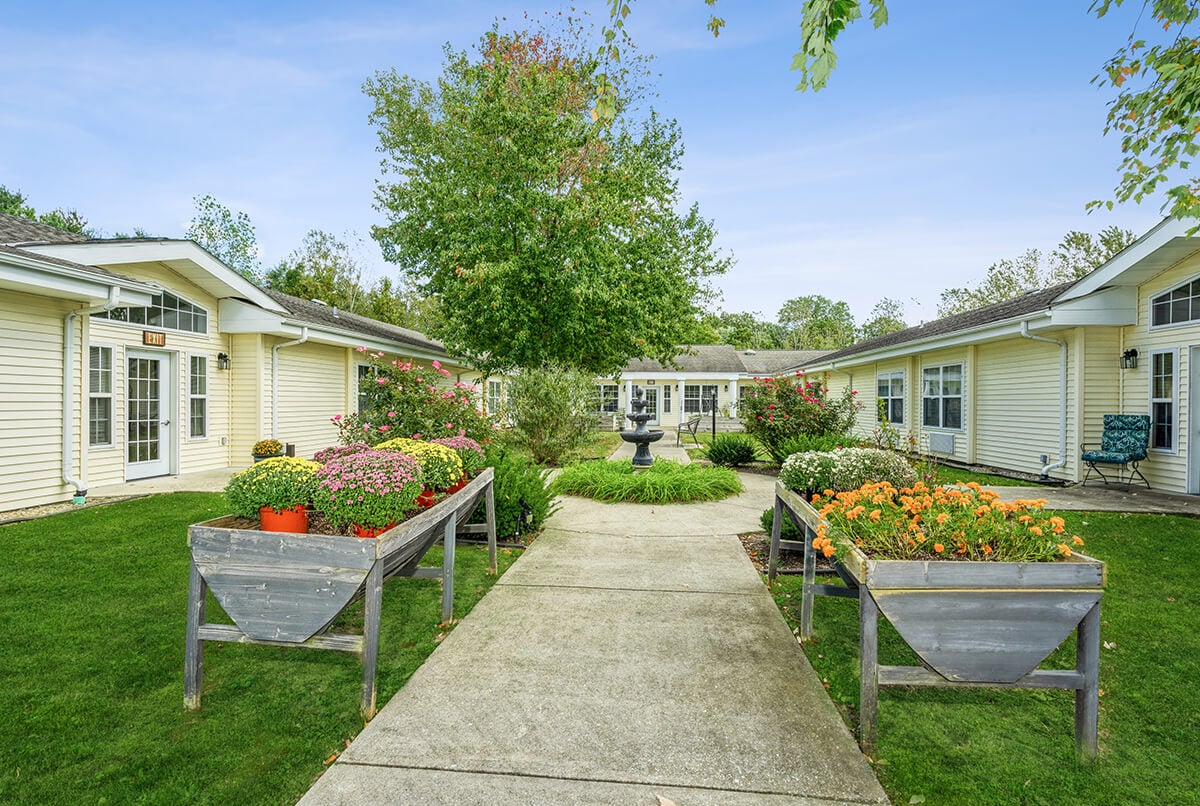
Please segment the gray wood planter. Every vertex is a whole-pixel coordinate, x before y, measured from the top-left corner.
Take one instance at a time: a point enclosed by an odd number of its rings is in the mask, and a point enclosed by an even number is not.
[[[1100,602],[1105,582],[1105,563],[1079,554],[1055,563],[872,560],[855,548],[835,566],[848,587],[815,584],[815,553],[811,544],[821,518],[804,498],[777,482],[773,531],[768,578],[773,582],[779,547],[803,549],[805,558],[800,637],[803,642],[812,636],[813,595],[827,595],[858,598],[860,606],[860,742],[865,752],[873,752],[877,738],[877,690],[879,686],[981,686],[1001,688],[1054,688],[1076,690],[1075,734],[1080,755],[1091,756],[1097,752],[1098,676]],[[877,655],[877,618],[881,612],[921,659],[923,667],[879,666]],[[1073,631],[1077,631],[1077,661],[1075,670],[1044,670],[1037,668]],[[786,512],[806,538],[802,541],[780,540],[781,513]]]
[[[497,569],[493,482],[495,470],[487,468],[461,490],[376,538],[269,532],[231,528],[232,515],[189,526],[188,540],[191,556],[185,662],[185,707],[192,710],[200,708],[204,641],[225,641],[338,650],[360,654],[363,662],[362,714],[369,719],[375,712],[375,676],[383,580],[396,576],[439,578],[442,582],[442,619],[447,622],[452,616],[455,541],[459,532],[487,532],[491,573]],[[328,625],[360,594],[366,600],[363,634],[327,634]],[[209,589],[236,626],[208,623],[205,616],[206,593]],[[419,568],[419,560],[440,539],[444,545],[443,568]],[[487,525],[464,525],[482,502],[486,506]]]

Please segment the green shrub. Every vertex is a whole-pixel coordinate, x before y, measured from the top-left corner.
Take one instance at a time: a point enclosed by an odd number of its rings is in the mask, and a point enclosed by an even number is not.
[[[555,508],[553,504],[554,495],[549,488],[547,478],[549,471],[520,453],[512,451],[500,444],[495,443],[487,447],[486,464],[494,469],[494,493],[497,534],[503,539],[539,530]],[[486,516],[482,506],[471,519],[471,523],[482,523]]]
[[[743,487],[736,473],[728,468],[676,463],[660,459],[650,467],[635,472],[630,461],[602,461],[581,463],[565,468],[552,485],[554,492],[586,497],[609,502],[624,501],[638,503],[675,503],[718,500],[740,493]]]
[[[567,454],[581,446],[586,440],[594,424],[595,396],[594,377],[575,369],[559,366],[549,366],[540,369],[523,371],[509,381],[510,399],[506,411],[510,418],[514,437],[529,450],[535,461],[557,465]]]
[[[826,375],[811,379],[798,371],[793,377],[756,379],[756,386],[750,389],[740,404],[740,412],[747,432],[758,439],[778,462],[789,454],[783,452],[783,443],[790,437],[801,435],[843,434],[850,429],[859,405],[853,390],[848,388],[837,398],[829,397]]]
[[[782,464],[787,457],[797,453],[819,451],[824,452],[846,447],[855,447],[859,445],[859,441],[850,435],[829,433],[830,434],[799,434],[790,436],[768,447],[768,452],[777,463]]]
[[[744,434],[736,433],[718,434],[706,449],[705,455],[712,463],[723,466],[733,467],[751,464],[755,460],[756,444],[752,438]]]
[[[783,517],[781,531],[781,539],[790,540],[801,540],[803,536],[793,522],[789,516],[785,513]],[[761,525],[764,532],[769,535],[772,531],[774,518],[774,507],[769,507],[762,514],[760,520]]]

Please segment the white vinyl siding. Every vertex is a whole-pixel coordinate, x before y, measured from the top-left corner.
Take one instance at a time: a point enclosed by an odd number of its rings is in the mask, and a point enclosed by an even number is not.
[[[1150,358],[1150,401],[1151,433],[1150,446],[1153,450],[1174,453],[1177,449],[1177,417],[1178,411],[1177,394],[1179,386],[1178,361],[1178,351],[1174,350],[1151,351]]]
[[[345,348],[310,343],[284,348],[279,351],[278,440],[295,445],[297,456],[310,457],[319,450],[337,443],[338,433],[330,418],[343,413],[346,397]],[[263,436],[269,436],[271,396],[269,390],[263,402],[268,426]],[[271,344],[269,340],[263,352],[269,357]],[[269,358],[265,370],[270,375]]]
[[[105,346],[90,346],[89,351],[89,369],[88,430],[90,447],[111,446],[113,442],[113,348]]]

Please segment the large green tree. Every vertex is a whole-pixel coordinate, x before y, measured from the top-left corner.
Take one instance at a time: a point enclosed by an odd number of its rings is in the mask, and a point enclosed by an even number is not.
[[[810,295],[790,299],[781,306],[777,319],[786,332],[785,344],[789,349],[823,350],[839,349],[854,343],[856,332],[855,322],[848,304],[843,301],[833,301],[821,295]]]
[[[908,327],[904,319],[903,305],[899,301],[892,298],[884,297],[873,307],[867,318],[857,329],[857,336],[859,340],[864,340],[878,337],[903,330]]]
[[[617,103],[611,120],[592,116],[600,82],[599,64],[574,30],[553,38],[539,32],[502,33],[494,26],[472,56],[447,49],[443,73],[435,86],[392,71],[379,72],[363,86],[375,105],[370,120],[378,127],[385,174],[378,184],[377,203],[389,222],[373,231],[384,252],[423,292],[440,298],[442,320],[434,332],[452,350],[489,372],[562,363],[603,375],[617,372],[630,358],[649,357],[670,362],[711,293],[708,278],[725,270],[727,263],[713,248],[714,230],[694,206],[681,214],[677,177],[682,150],[679,128],[651,111],[637,115],[631,105],[636,89],[629,73],[612,71],[604,78]]]
[[[346,241],[322,230],[310,230],[300,245],[264,276],[267,285],[282,292],[307,299],[316,299],[353,313],[363,313],[367,306],[368,292],[364,287],[362,269]]]
[[[1026,293],[1080,278],[1134,241],[1133,231],[1108,226],[1096,236],[1078,231],[1070,231],[1046,257],[1039,249],[1030,249],[1013,259],[1002,259],[989,267],[983,280],[973,285],[946,289],[941,294],[937,315],[944,317],[1014,298]]]
[[[39,213],[29,204],[26,196],[20,190],[12,190],[0,184],[0,212],[32,220],[70,232],[91,236],[95,234],[88,226],[88,222],[80,213],[73,209],[56,208],[44,213]]]
[[[255,228],[247,214],[241,211],[235,213],[212,196],[207,194],[193,198],[196,211],[184,236],[195,241],[223,263],[252,281],[257,282],[261,280],[261,268]]]

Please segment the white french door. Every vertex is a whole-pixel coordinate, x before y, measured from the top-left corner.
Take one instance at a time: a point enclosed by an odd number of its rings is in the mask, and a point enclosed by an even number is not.
[[[659,419],[658,398],[658,387],[642,386],[644,387],[635,387],[635,395],[638,388],[643,392],[646,405],[645,412],[651,415],[651,419],[647,421],[647,425],[658,425],[660,421]]]
[[[170,425],[174,402],[170,374],[170,361],[167,354],[128,350],[126,354],[126,479],[135,479],[166,475],[171,472],[172,444]]]

